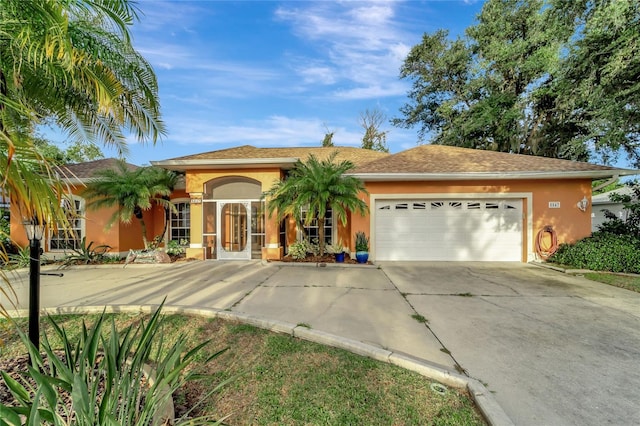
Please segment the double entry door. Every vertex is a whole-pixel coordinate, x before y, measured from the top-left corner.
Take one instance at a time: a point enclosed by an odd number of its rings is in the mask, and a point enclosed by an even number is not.
[[[238,260],[251,259],[252,250],[251,245],[250,231],[251,219],[251,200],[235,200],[231,201],[217,201],[217,208],[216,220],[217,236],[216,240],[217,250],[217,258],[220,260]]]

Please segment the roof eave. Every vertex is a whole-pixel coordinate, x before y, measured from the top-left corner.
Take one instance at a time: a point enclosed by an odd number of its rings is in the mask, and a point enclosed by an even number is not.
[[[450,173],[350,173],[349,175],[356,177],[364,181],[444,181],[483,180],[516,180],[539,179],[601,179],[616,176],[623,176],[636,175],[640,174],[640,170],[616,169],[609,170],[579,171],[529,172],[482,172]]]
[[[300,159],[290,157],[286,158],[256,158],[234,159],[197,159],[151,161],[152,165],[171,170],[181,171],[202,169],[243,169],[261,167],[267,167],[290,168]]]

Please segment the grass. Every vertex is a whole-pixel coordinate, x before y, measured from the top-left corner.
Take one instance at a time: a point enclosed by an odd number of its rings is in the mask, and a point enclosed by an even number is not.
[[[613,274],[609,273],[597,272],[584,273],[584,277],[591,280],[630,290],[636,292],[640,292],[640,277],[636,276],[629,276]]]
[[[411,317],[415,320],[420,323],[427,324],[429,320],[422,315],[420,314],[415,313],[417,314],[412,314]]]
[[[345,351],[270,332],[248,325],[207,318],[173,315],[169,317],[163,335],[169,342],[179,334],[185,334],[193,345],[210,338],[212,343],[200,354],[191,368],[199,373],[210,375],[201,381],[190,383],[173,396],[177,407],[184,405],[189,406],[210,388],[226,378],[238,376],[218,394],[205,401],[196,414],[231,415],[225,423],[236,425],[291,425],[314,424],[339,425],[349,424],[440,425],[481,425],[485,423],[465,391],[449,388],[443,396],[432,390],[432,381],[412,372]],[[5,319],[0,324],[0,337],[3,342],[0,357],[11,357],[22,353],[23,349],[14,330]],[[72,337],[80,331],[82,317],[90,324],[96,316],[78,316],[69,315],[56,317]],[[145,315],[117,314],[115,318],[119,326],[146,319]],[[209,355],[228,346],[228,352],[210,362],[205,362]],[[42,330],[50,337],[48,322],[43,321]],[[26,329],[26,319],[19,319],[18,325]]]

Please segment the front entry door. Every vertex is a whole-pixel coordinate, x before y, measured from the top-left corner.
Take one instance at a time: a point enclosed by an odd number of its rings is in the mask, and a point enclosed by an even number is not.
[[[217,247],[218,259],[223,260],[244,260],[251,259],[251,241],[248,234],[248,227],[249,223],[251,203],[248,201],[235,201],[221,201],[217,203]]]

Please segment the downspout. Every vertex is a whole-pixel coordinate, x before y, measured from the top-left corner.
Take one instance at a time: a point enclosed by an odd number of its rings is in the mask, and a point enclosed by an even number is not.
[[[612,178],[594,188],[592,188],[592,194],[597,191],[613,183],[619,179],[620,175],[619,174],[611,177]]]

